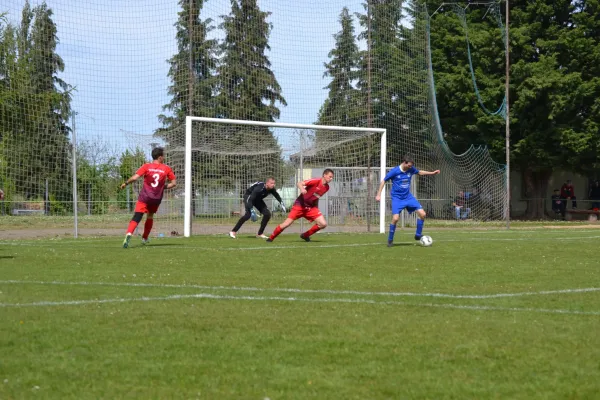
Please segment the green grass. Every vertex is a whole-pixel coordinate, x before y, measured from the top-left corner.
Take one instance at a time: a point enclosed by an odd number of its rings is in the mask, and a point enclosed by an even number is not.
[[[73,215],[67,216],[26,215],[21,216],[3,215],[0,219],[0,231],[15,229],[47,229],[64,228],[68,229],[69,235],[74,223]],[[133,214],[124,210],[122,213],[110,213],[98,215],[88,215],[81,212],[78,217],[78,224],[79,228],[125,229]],[[430,227],[461,229],[468,228],[501,229],[506,227],[506,221],[491,221],[469,220],[465,221],[428,219],[427,226]],[[586,226],[599,226],[598,222],[590,224],[587,220],[571,221],[540,220],[536,221],[522,220],[515,220],[510,222],[513,229],[549,226],[569,227]],[[193,225],[235,225],[240,216],[223,217],[223,216],[208,215],[206,216],[198,216],[193,219]],[[157,221],[183,230],[183,215],[159,215]],[[366,220],[357,221],[346,217],[346,224],[350,226],[361,225],[366,227]],[[286,215],[276,212],[273,221],[283,221]],[[331,218],[335,221],[334,225],[344,226],[339,215]],[[371,231],[378,231],[378,220],[374,219],[371,224]]]
[[[386,248],[384,234],[318,234],[310,244],[293,235],[283,235],[270,244],[243,233],[234,241],[224,236],[154,239],[150,246],[142,247],[135,237],[129,250],[121,249],[121,238],[8,241],[0,242],[0,399],[52,398],[57,399],[177,398],[182,399],[467,399],[597,398],[600,386],[600,290],[538,293],[600,287],[599,231],[582,229],[498,231],[428,230],[435,243],[430,249],[417,246],[409,230],[397,234],[396,247]],[[528,293],[497,298],[490,295]]]

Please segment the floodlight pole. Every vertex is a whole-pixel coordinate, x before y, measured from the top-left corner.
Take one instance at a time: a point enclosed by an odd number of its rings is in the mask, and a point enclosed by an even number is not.
[[[505,109],[506,117],[505,115],[506,130],[505,134],[506,172],[506,229],[510,229],[511,186],[510,185],[510,135],[509,90],[510,68],[510,59],[509,55],[510,51],[509,40],[509,0],[506,0],[505,7],[505,21],[506,37],[505,60],[506,64],[505,93]]]

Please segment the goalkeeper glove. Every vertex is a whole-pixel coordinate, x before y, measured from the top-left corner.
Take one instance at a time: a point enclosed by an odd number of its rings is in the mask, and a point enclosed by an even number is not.
[[[287,210],[284,204],[283,203],[279,203],[281,204],[282,211],[285,213],[287,212]]]

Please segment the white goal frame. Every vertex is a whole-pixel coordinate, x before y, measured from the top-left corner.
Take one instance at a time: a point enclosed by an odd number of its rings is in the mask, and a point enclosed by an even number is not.
[[[381,133],[380,146],[380,175],[382,179],[386,174],[386,151],[387,142],[386,136],[387,130],[382,128],[366,128],[303,124],[267,122],[257,121],[201,117],[186,116],[185,145],[185,159],[184,170],[185,178],[184,227],[184,237],[191,237],[191,223],[192,217],[191,213],[192,189],[192,126],[193,122],[203,122],[234,125],[251,125],[255,126],[320,130],[363,132]],[[381,195],[379,211],[380,213],[380,233],[385,233],[385,226],[386,195],[385,185]]]

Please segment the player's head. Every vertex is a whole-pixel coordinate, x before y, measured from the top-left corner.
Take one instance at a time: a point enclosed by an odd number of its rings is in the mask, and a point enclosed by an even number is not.
[[[334,174],[333,170],[328,168],[323,171],[323,175],[322,176],[325,183],[329,183],[333,180]]]
[[[274,188],[275,186],[275,178],[273,177],[268,177],[265,181],[265,186],[267,190],[270,190]]]
[[[154,147],[151,154],[153,160],[159,160],[160,156],[163,159],[159,161],[164,161],[164,148],[160,147]]]
[[[406,167],[410,168],[414,166],[414,159],[409,155],[404,155],[402,158],[402,163],[404,167]]]
[[[558,189],[554,189],[554,194],[556,195],[560,193],[560,190]]]

